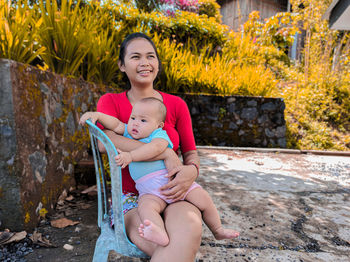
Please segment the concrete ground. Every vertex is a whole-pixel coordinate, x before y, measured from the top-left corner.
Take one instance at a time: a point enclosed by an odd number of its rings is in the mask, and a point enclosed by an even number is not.
[[[251,261],[268,262],[272,261],[335,262],[343,262],[350,261],[350,157],[303,154],[294,154],[208,149],[199,149],[201,161],[201,174],[198,182],[209,192],[218,208],[224,225],[240,231],[241,235],[238,239],[216,241],[206,226],[204,226],[202,242],[196,261],[211,261],[215,262],[226,261]],[[58,230],[45,223],[38,228],[57,248],[39,248],[25,257],[27,261],[91,261],[93,255],[95,242],[98,236],[96,200],[92,197],[80,196],[72,203],[67,203],[66,217],[81,223]],[[108,261],[145,261],[143,260],[126,258],[111,252]],[[63,244],[73,245],[73,250],[64,250]]]

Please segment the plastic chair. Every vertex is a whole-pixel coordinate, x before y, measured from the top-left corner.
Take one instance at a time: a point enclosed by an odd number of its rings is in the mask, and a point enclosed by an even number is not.
[[[123,213],[121,197],[122,193],[122,185],[121,168],[117,166],[114,160],[115,156],[118,154],[114,145],[104,132],[95,125],[88,119],[86,122],[88,126],[93,154],[96,176],[98,196],[98,225],[101,230],[100,236],[98,238],[95,247],[93,262],[104,262],[108,260],[109,251],[113,250],[125,256],[143,258],[148,258],[148,256],[136,247],[128,238],[125,231],[124,217]],[[98,147],[97,140],[103,143],[103,144],[106,149],[109,161],[111,181],[112,207],[114,219],[114,230],[110,225],[110,216],[108,212],[109,208],[108,203],[108,196],[105,173],[101,156]]]

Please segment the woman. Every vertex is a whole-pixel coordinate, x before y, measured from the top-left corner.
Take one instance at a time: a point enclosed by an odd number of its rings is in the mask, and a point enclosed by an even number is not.
[[[130,83],[130,89],[125,92],[118,94],[108,93],[101,97],[97,106],[97,111],[114,116],[123,122],[127,124],[133,105],[144,97],[154,97],[162,100],[167,108],[167,114],[164,128],[167,132],[174,146],[176,152],[180,147],[183,158],[184,165],[180,164],[178,157],[171,151],[166,151],[167,159],[171,158],[171,162],[175,167],[169,171],[169,175],[176,175],[168,184],[161,188],[162,192],[166,197],[176,200],[181,199],[198,175],[199,159],[195,145],[190,115],[186,104],[181,98],[161,92],[155,90],[153,84],[159,72],[161,65],[155,45],[150,38],[141,33],[135,33],[126,37],[120,47],[119,62],[120,70],[126,74]],[[164,247],[154,244],[140,237],[138,230],[141,221],[136,210],[137,191],[127,169],[123,169],[123,184],[125,224],[128,237],[132,242],[148,255],[152,257],[151,261],[171,261],[182,262],[194,261],[201,239],[202,225],[201,214],[195,206],[185,201],[179,201],[168,206],[163,213],[163,217],[170,241],[168,245]],[[107,130],[105,132],[111,139],[118,149],[122,151],[130,151],[138,147],[141,142],[120,136],[111,131]],[[164,156],[158,157],[164,159]],[[171,165],[168,162],[167,167]]]

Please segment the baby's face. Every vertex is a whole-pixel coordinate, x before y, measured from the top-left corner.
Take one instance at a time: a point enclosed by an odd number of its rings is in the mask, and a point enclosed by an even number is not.
[[[155,129],[162,127],[162,125],[158,117],[157,107],[152,103],[136,103],[133,108],[131,115],[129,119],[127,128],[128,132],[133,138],[138,140],[142,138],[148,137]]]

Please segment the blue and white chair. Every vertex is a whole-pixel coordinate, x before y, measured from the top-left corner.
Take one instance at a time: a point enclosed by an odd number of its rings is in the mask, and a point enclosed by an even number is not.
[[[122,183],[121,168],[117,166],[114,160],[115,157],[118,153],[113,143],[104,132],[89,120],[86,121],[89,130],[95,168],[98,194],[98,225],[101,230],[100,236],[98,238],[95,247],[93,262],[106,262],[108,259],[108,253],[112,250],[122,255],[130,257],[148,258],[148,256],[131,243],[126,234],[125,228],[123,211],[121,198],[122,194]],[[101,155],[98,149],[98,140],[103,143],[108,155],[111,180],[111,190],[112,208],[114,219],[114,228],[111,228],[110,221],[108,198],[108,194],[106,184],[106,179],[104,167]]]

